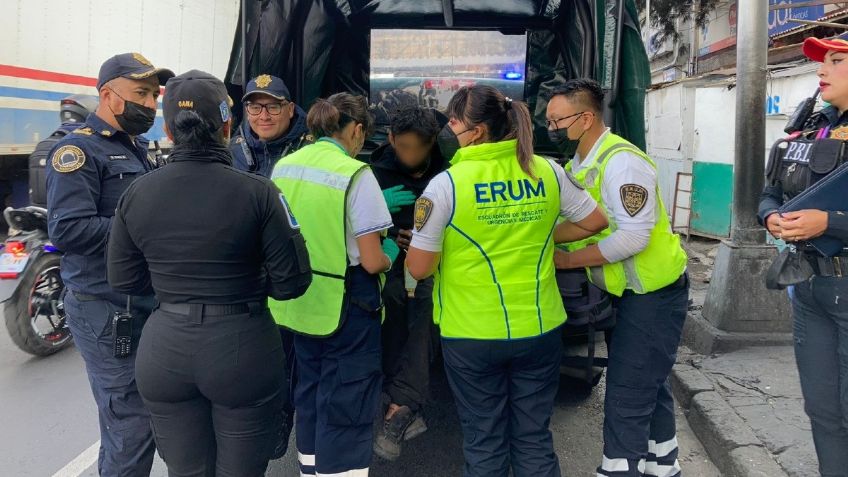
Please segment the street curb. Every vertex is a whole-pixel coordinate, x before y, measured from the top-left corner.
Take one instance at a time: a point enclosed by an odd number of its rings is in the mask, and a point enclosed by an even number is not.
[[[673,367],[670,380],[675,397],[684,410],[692,429],[723,476],[732,477],[789,477],[775,460],[752,430],[715,389],[711,382],[701,371],[691,365],[678,363]]]
[[[792,332],[729,332],[718,329],[704,317],[700,311],[690,311],[684,326],[682,342],[693,351],[704,355],[728,353],[752,346],[778,346],[793,345]]]

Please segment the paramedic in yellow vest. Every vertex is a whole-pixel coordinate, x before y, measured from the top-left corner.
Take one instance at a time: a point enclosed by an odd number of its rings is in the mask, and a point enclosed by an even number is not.
[[[559,477],[561,473],[549,426],[559,379],[562,347],[560,326],[567,320],[555,279],[553,261],[554,242],[579,240],[606,228],[607,221],[597,204],[552,161],[533,155],[532,122],[526,105],[508,98],[491,86],[477,85],[459,89],[446,109],[450,120],[437,139],[443,156],[451,161],[450,169],[434,177],[416,204],[413,237],[406,261],[409,271],[417,280],[435,274],[434,299],[434,321],[439,325],[446,372],[455,398],[464,436],[465,477],[507,476],[510,469],[515,477]]]
[[[272,174],[272,179],[284,193],[301,228],[313,266],[313,285],[307,293],[294,301],[271,303],[271,311],[278,323],[294,332],[297,381],[294,394],[296,441],[301,475],[367,477],[372,455],[373,423],[378,410],[382,383],[381,366],[381,274],[389,269],[400,251],[395,242],[381,238],[392,225],[391,217],[376,178],[366,164],[355,159],[374,128],[365,97],[339,93],[316,102],[307,114],[307,126],[318,141],[280,159]]]
[[[570,252],[556,252],[556,268],[568,269],[588,267],[591,281],[612,294],[618,322],[610,337],[605,408],[603,460],[597,471],[599,476],[644,476],[671,477],[680,475],[673,402],[668,376],[675,361],[688,304],[688,281],[685,271],[687,257],[671,227],[661,197],[655,164],[646,154],[609,130],[602,120],[604,94],[596,81],[588,79],[575,79],[554,91],[547,108],[547,126],[552,140],[575,157],[565,167],[603,207],[609,219],[610,227],[589,240],[569,245]]]

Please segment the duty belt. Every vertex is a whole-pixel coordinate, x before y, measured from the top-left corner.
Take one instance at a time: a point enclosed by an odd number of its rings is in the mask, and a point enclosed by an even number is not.
[[[805,254],[805,257],[812,267],[815,275],[823,277],[834,277],[839,278],[848,277],[848,257],[844,256],[828,257],[823,257],[820,255]]]
[[[183,315],[206,316],[220,316],[251,313],[261,312],[267,309],[267,302],[251,302],[253,303],[231,304],[224,305],[216,304],[182,304],[160,303],[159,309],[166,312]]]

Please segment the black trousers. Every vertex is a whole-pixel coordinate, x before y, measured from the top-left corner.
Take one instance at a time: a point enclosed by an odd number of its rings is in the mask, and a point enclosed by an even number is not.
[[[409,298],[405,289],[403,273],[388,276],[383,295],[384,299],[386,314],[382,329],[384,391],[396,405],[407,406],[416,413],[427,402],[429,387],[431,346],[431,330],[433,326],[433,278],[418,282],[414,298]]]
[[[560,477],[561,473],[549,426],[559,382],[559,370],[562,354],[561,328],[557,328],[541,336],[517,340],[442,339],[442,344],[446,374],[455,399],[463,433],[463,449],[465,460],[463,477],[509,477],[511,468],[514,477]]]
[[[182,315],[156,309],[150,317],[142,335],[136,363],[136,377],[140,393],[151,415],[153,431],[159,453],[167,465],[171,477],[198,477],[229,476],[248,477],[264,475],[281,425],[280,400],[284,398],[285,360],[279,332],[268,310],[233,315],[211,316],[198,314]]]

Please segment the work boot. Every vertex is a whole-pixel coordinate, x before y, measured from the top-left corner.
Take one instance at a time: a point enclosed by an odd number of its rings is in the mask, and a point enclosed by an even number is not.
[[[378,435],[374,444],[374,452],[380,457],[389,461],[393,461],[399,458],[403,441],[412,439],[426,432],[428,428],[422,416],[418,413],[414,412],[407,406],[400,406],[390,419],[384,421],[382,430]]]

